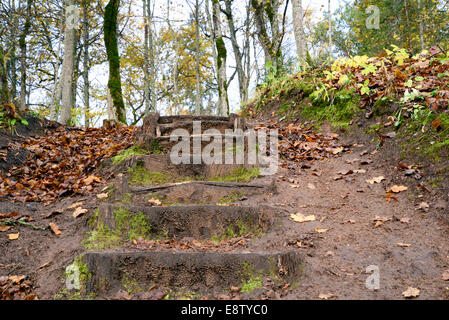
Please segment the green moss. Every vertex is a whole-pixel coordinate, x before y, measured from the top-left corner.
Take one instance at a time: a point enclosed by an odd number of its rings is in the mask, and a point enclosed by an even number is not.
[[[151,172],[146,169],[143,164],[139,163],[133,168],[129,168],[127,172],[131,175],[129,182],[132,185],[150,185],[165,184],[173,181],[174,179],[172,175],[168,173],[160,172]]]
[[[253,266],[252,266],[248,263],[244,263],[243,266],[243,278],[241,288],[241,292],[244,293],[250,293],[254,291],[255,289],[263,287],[263,275],[262,271],[256,272],[256,271]]]
[[[126,195],[125,193],[123,200],[120,202],[123,204],[131,204],[132,200],[132,194],[128,193]]]
[[[104,39],[109,65],[109,76],[108,87],[113,103],[118,120],[126,125],[126,111],[122,93],[120,71],[120,61],[117,38],[117,22],[119,7],[119,0],[110,0],[108,4],[106,5],[104,15]]]
[[[126,240],[136,240],[140,238],[149,239],[151,235],[151,227],[147,222],[143,213],[132,213],[124,208],[119,208],[114,210],[115,221],[116,225],[116,230],[122,235],[124,235]]]
[[[429,110],[426,109],[415,111],[411,119],[404,122],[403,127],[399,134],[399,136],[403,139],[401,145],[401,156],[404,158],[415,155],[419,155],[431,159],[435,161],[439,161],[447,159],[449,155],[449,114],[446,113],[440,114],[433,113]],[[439,123],[436,129],[432,124]]]
[[[428,184],[433,188],[438,188],[443,180],[443,178],[441,177],[434,177],[436,178],[432,178],[428,180],[427,179],[427,184]]]
[[[121,245],[128,241],[136,240],[140,238],[146,239],[150,239],[152,228],[145,218],[144,213],[132,213],[124,208],[116,208],[114,213],[116,228],[112,229],[102,224],[98,224],[96,229],[88,233],[88,237],[83,242],[84,246],[89,249],[94,249],[103,250],[120,246]]]
[[[233,191],[232,193],[220,199],[219,202],[221,204],[229,204],[234,202],[241,198],[245,195],[245,193],[236,191]]]
[[[103,250],[111,248],[120,246],[122,243],[122,238],[120,234],[117,230],[113,230],[103,224],[98,224],[96,229],[88,233],[88,237],[83,241],[83,245],[88,249],[92,249]]]
[[[238,219],[235,223],[230,221],[228,226],[223,233],[219,234],[212,235],[211,240],[215,242],[220,242],[224,240],[229,239],[240,237],[247,235],[253,235],[257,237],[262,235],[261,230],[258,225],[249,219]]]
[[[112,158],[113,164],[115,165],[119,164],[123,162],[130,157],[136,155],[146,155],[149,153],[137,146],[134,146],[132,147],[122,151],[116,156]]]
[[[122,277],[121,282],[121,284],[127,292],[127,293],[131,295],[136,293],[143,292],[145,291],[139,286],[138,282],[127,274],[126,274]]]
[[[377,124],[370,126],[370,127],[367,131],[368,134],[374,134],[380,130],[384,128],[385,127],[381,124]]]
[[[223,64],[224,59],[226,59],[227,53],[226,47],[224,41],[222,37],[220,37],[215,40],[216,44],[217,54],[217,67],[219,71],[220,69]]]
[[[149,145],[148,148],[151,154],[164,154],[161,147],[159,143],[160,142],[156,140],[152,140]]]
[[[57,300],[63,299],[72,300],[78,300],[93,299],[95,295],[93,293],[87,294],[86,289],[86,285],[89,279],[91,279],[92,275],[88,270],[87,264],[83,263],[83,256],[78,256],[71,265],[67,266],[63,279],[64,286],[66,286],[66,282],[72,280],[74,285],[79,283],[79,288],[69,289],[67,287],[62,290],[53,297]],[[76,280],[75,277],[79,277]]]
[[[88,224],[90,228],[95,228],[95,227],[97,223],[99,212],[99,210],[98,207],[94,214],[89,217],[87,221]]]
[[[253,167],[255,168],[246,169],[243,167],[239,167],[231,172],[229,175],[225,176],[219,176],[208,179],[209,181],[224,182],[248,182],[260,176],[260,172],[259,168]]]
[[[360,111],[359,104],[359,97],[350,90],[344,89],[336,92],[330,93],[329,99],[320,98],[315,100],[310,104],[302,109],[301,116],[307,119],[315,120],[321,123],[328,120],[334,129],[346,129],[349,127],[350,123]]]

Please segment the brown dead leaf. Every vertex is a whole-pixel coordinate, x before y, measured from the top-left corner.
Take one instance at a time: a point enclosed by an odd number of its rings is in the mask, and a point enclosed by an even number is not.
[[[366,182],[370,184],[379,183],[384,180],[385,180],[385,177],[384,176],[380,176],[378,177],[373,177],[375,178],[365,180]]]
[[[12,228],[10,226],[6,226],[0,225],[0,232],[5,232],[9,230],[10,229]]]
[[[150,198],[152,199],[148,200],[148,202],[157,206],[161,206],[162,204],[163,203],[159,200],[154,198]]]
[[[26,278],[26,276],[22,275],[21,276],[13,275],[14,276],[9,276],[9,280],[13,283],[19,284],[20,282]]]
[[[335,148],[331,149],[332,154],[336,155],[337,154],[343,151],[345,149],[342,147],[337,147],[339,148]]]
[[[404,217],[400,219],[400,222],[405,223],[409,223],[410,222],[410,218],[406,217]]]
[[[101,182],[101,178],[94,175],[92,175],[88,177],[87,178],[82,180],[82,184],[83,183],[86,185],[90,185],[94,183],[95,182],[99,183]]]
[[[76,218],[82,215],[83,215],[88,212],[88,210],[81,207],[80,207],[76,208],[76,209],[73,214],[73,217]]]
[[[297,214],[291,214],[290,216],[293,221],[301,223],[306,222],[310,222],[315,221],[316,218],[315,215],[304,216],[304,215],[300,213],[295,213]]]
[[[100,199],[104,199],[108,198],[108,194],[106,193],[100,193],[102,194],[97,194],[97,198]]]
[[[316,232],[319,233],[323,233],[328,231],[330,229],[321,229],[317,226],[315,229]]]
[[[19,215],[19,213],[17,212],[10,212],[12,213],[4,214],[0,214],[0,219],[7,218],[11,218]]]
[[[418,206],[417,208],[418,210],[420,209],[426,211],[428,210],[430,206],[429,205],[429,204],[425,202],[421,202]]]
[[[387,192],[400,193],[400,192],[408,190],[408,187],[404,186],[400,185],[402,186],[395,185],[391,187]]]
[[[324,300],[326,300],[337,297],[334,295],[336,294],[329,293],[327,294],[319,294],[318,298]]]
[[[78,202],[71,205],[72,206],[67,207],[67,210],[74,209],[83,205],[83,202]]]
[[[410,287],[409,287],[401,294],[406,298],[411,298],[418,297],[420,293],[420,290],[416,288]]]
[[[311,183],[310,182],[307,186],[309,189],[314,190],[316,189],[315,185]]]
[[[18,233],[14,234],[8,234],[9,241],[10,240],[17,240],[19,238],[20,234],[21,233]]]
[[[445,281],[449,281],[449,269],[448,269],[444,271],[442,275],[441,280]]]
[[[398,246],[403,247],[410,247],[411,245],[412,244],[402,243],[397,243]]]
[[[62,233],[59,229],[59,228],[56,224],[52,223],[49,223],[49,225],[51,229],[55,235],[60,235]]]

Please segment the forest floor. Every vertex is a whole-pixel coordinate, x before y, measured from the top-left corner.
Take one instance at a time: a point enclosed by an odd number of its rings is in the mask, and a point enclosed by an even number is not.
[[[368,136],[354,132],[340,137],[332,135],[345,147],[334,155],[318,160],[285,161],[275,176],[277,193],[251,196],[238,201],[238,205],[253,205],[266,204],[279,208],[278,217],[281,221],[264,241],[274,248],[293,248],[301,252],[304,258],[304,272],[298,283],[287,290],[275,292],[264,286],[244,295],[232,294],[221,298],[318,299],[403,299],[407,296],[419,299],[449,299],[449,241],[448,208],[449,193],[436,192],[416,179],[410,177],[406,167],[397,164],[401,162],[393,143],[388,140],[380,150]],[[54,299],[65,289],[65,268],[87,249],[81,244],[89,227],[89,217],[93,215],[100,202],[97,196],[109,181],[105,179],[83,195],[62,197],[53,203],[31,202],[22,203],[3,197],[0,203],[0,299]],[[373,271],[366,271],[369,265],[379,269],[379,289],[371,290],[366,287],[366,281]],[[74,219],[72,205],[79,202],[87,212]],[[308,222],[293,221],[292,215],[315,216]],[[266,183],[274,177],[257,178],[254,182]],[[254,122],[255,127],[267,124]]]

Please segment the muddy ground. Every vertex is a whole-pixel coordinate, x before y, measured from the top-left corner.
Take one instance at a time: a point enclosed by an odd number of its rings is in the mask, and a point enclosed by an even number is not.
[[[325,297],[332,299],[404,299],[402,294],[409,286],[421,290],[417,299],[449,299],[449,282],[442,280],[443,273],[449,269],[448,215],[449,194],[437,192],[414,177],[406,176],[403,170],[398,168],[399,156],[393,141],[386,141],[382,148],[376,150],[377,142],[359,133],[342,137],[346,144],[351,146],[349,152],[325,160],[303,163],[290,162],[276,174],[277,194],[269,195],[254,195],[239,203],[243,205],[269,204],[279,208],[280,226],[264,241],[273,247],[298,248],[305,257],[305,272],[295,288],[284,294],[271,297],[285,299],[317,299]],[[50,230],[35,230],[29,226],[17,225],[0,233],[0,276],[26,275],[33,286],[32,291],[41,299],[53,299],[64,287],[64,269],[79,255],[85,251],[81,243],[89,229],[88,219],[95,212],[99,201],[95,196],[108,183],[104,183],[90,196],[63,199],[47,207],[40,203],[18,203],[0,200],[0,213],[18,212],[22,216],[30,216],[29,223],[41,227],[46,227],[53,221],[63,233],[56,235]],[[365,271],[368,266],[376,266],[379,271],[379,290],[366,289],[365,281],[371,275]],[[73,210],[66,210],[71,204],[83,200],[83,208],[89,209],[88,214],[75,219],[72,215]],[[300,223],[291,220],[290,214],[316,215],[315,221]],[[387,199],[386,191],[394,185],[407,186],[408,190],[393,194]],[[381,176],[386,178],[379,183],[369,184],[365,180]],[[250,298],[266,297],[266,292],[258,289]],[[17,240],[9,240],[8,235],[20,233]],[[254,182],[268,183],[268,177],[258,179]],[[428,207],[421,205],[424,201]]]

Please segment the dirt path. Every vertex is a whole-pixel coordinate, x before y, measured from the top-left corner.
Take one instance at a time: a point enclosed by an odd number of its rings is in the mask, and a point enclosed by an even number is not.
[[[376,144],[351,140],[349,151],[324,160],[307,161],[307,163],[288,162],[286,168],[281,168],[275,176],[277,193],[253,195],[237,201],[237,205],[248,206],[269,205],[278,208],[278,220],[270,232],[260,239],[252,239],[251,250],[273,251],[281,249],[291,249],[302,253],[304,262],[301,279],[287,293],[269,294],[264,288],[242,298],[298,299],[315,299],[327,297],[333,299],[403,299],[402,294],[409,286],[421,290],[417,299],[449,299],[448,282],[441,279],[444,272],[449,269],[449,252],[447,215],[448,211],[448,198],[439,198],[428,188],[419,188],[412,177],[406,177],[403,171],[397,168],[398,159],[387,149],[376,150]],[[31,223],[45,228],[51,222],[58,225],[63,234],[56,235],[50,230],[34,230],[28,226],[14,226],[0,233],[0,276],[26,275],[40,298],[51,299],[64,287],[64,269],[73,259],[86,251],[81,243],[88,229],[88,220],[100,203],[96,195],[106,182],[88,197],[67,198],[48,206],[38,203],[13,203],[0,200],[0,213],[17,212],[21,216],[28,216]],[[379,270],[379,289],[374,291],[367,288],[365,282],[370,275],[366,270],[369,265]],[[68,206],[81,200],[90,213],[74,220]],[[291,214],[315,215],[314,222],[296,222],[291,219]],[[386,191],[394,185],[407,186],[408,190],[392,194],[387,202]],[[255,179],[253,183],[270,184],[273,177]],[[382,176],[386,178],[378,183],[369,184],[366,180]],[[20,234],[17,240],[8,240],[8,234]],[[430,208],[417,208],[424,201]],[[54,212],[53,216],[45,217]]]
[[[351,153],[347,153],[339,157],[313,163],[311,169],[303,169],[297,164],[293,170],[284,169],[279,172],[278,185],[279,194],[272,198],[262,199],[272,205],[278,205],[286,211],[283,226],[278,232],[279,237],[273,240],[273,246],[301,247],[305,255],[306,264],[304,276],[297,288],[284,298],[289,299],[316,299],[320,294],[334,296],[339,299],[403,299],[402,293],[409,287],[419,288],[420,294],[419,299],[449,299],[448,283],[441,280],[442,275],[449,265],[449,249],[447,224],[440,216],[448,213],[447,202],[440,202],[436,207],[431,204],[427,212],[417,208],[418,204],[430,197],[426,191],[410,189],[394,195],[398,200],[386,201],[386,190],[395,185],[402,185],[404,174],[396,169],[396,165],[381,152],[371,154],[376,148],[368,145],[353,147]],[[380,274],[379,289],[375,291],[369,290],[365,287],[365,282],[372,272],[366,273],[367,266],[377,266]],[[304,215],[315,215],[316,221],[312,222],[296,223],[287,217],[292,213],[300,213]],[[386,178],[380,183],[368,184],[365,180],[381,176]],[[349,170],[365,170],[365,173],[337,174]],[[369,164],[363,165],[353,159],[374,160]],[[316,228],[327,231],[319,233]]]

